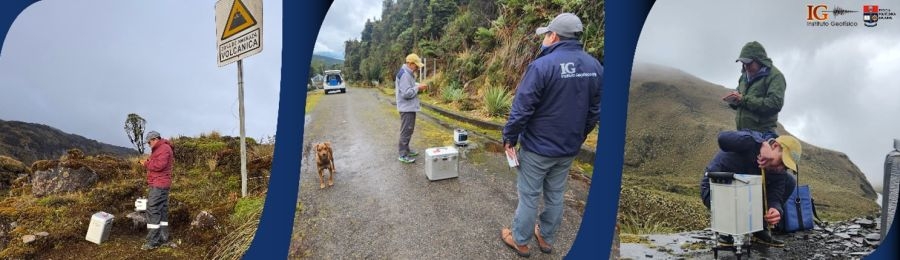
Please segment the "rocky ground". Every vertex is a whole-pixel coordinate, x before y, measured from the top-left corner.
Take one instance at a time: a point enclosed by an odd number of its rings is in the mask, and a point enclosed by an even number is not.
[[[786,241],[785,248],[772,248],[756,244],[751,245],[750,252],[752,258],[785,259],[853,259],[861,258],[869,254],[879,246],[881,240],[880,233],[880,220],[876,217],[866,217],[840,222],[826,223],[811,230],[786,234],[776,234],[776,238]],[[669,234],[633,235],[623,235],[620,253],[622,259],[714,259],[713,247],[715,243],[713,232],[708,230]],[[719,251],[718,257],[725,259],[735,259],[735,253],[728,251]]]

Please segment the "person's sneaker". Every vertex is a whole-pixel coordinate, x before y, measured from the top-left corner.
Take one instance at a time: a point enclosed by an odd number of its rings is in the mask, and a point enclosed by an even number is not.
[[[401,156],[397,159],[401,162],[406,163],[414,163],[415,161],[415,159],[408,156]]]
[[[148,243],[146,243],[141,246],[141,250],[150,250],[158,248],[160,246],[155,246]]]
[[[718,239],[717,240],[719,246],[733,246],[734,244],[734,238],[730,235],[719,235]]]
[[[415,157],[419,155],[419,153],[415,151],[409,151],[407,154],[408,157]]]
[[[760,232],[753,233],[752,240],[754,242],[773,247],[783,247],[785,246],[785,242],[781,240],[778,240],[773,237],[772,237],[770,233],[765,231],[758,231]]]

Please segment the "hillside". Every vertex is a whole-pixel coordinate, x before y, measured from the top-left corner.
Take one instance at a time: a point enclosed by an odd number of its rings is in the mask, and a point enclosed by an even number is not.
[[[116,259],[148,259],[146,252],[139,249],[146,235],[145,225],[135,225],[129,215],[134,213],[134,199],[147,196],[146,171],[138,162],[149,155],[121,156],[85,155],[77,149],[70,149],[65,155],[47,160],[39,160],[29,165],[0,155],[0,259],[69,259],[74,255],[84,259],[102,259],[111,256]],[[266,195],[274,149],[274,137],[265,138],[260,144],[250,137],[247,141],[248,196],[241,198],[240,149],[239,138],[219,135],[216,131],[196,137],[182,136],[170,139],[175,149],[172,186],[170,192],[168,213],[172,236],[178,247],[154,250],[151,259],[238,259],[253,238]],[[100,246],[84,241],[91,215],[101,210],[115,216],[108,240]],[[213,216],[199,223],[197,215]]]
[[[699,182],[704,168],[718,149],[715,139],[719,131],[734,129],[734,112],[719,99],[730,90],[703,80],[676,69],[651,64],[636,64],[632,72],[626,133],[626,142],[623,175],[623,190],[620,202],[620,221],[637,231],[657,230],[662,231],[701,229],[708,226],[708,216],[699,198]],[[831,220],[842,220],[865,215],[879,209],[875,203],[876,193],[859,169],[842,153],[825,149],[803,142],[803,156],[800,166],[800,184],[810,184],[820,217]],[[779,126],[778,133],[790,135],[783,127]],[[683,214],[671,214],[671,209]],[[655,212],[663,208],[667,212]]]
[[[106,144],[77,135],[66,133],[50,126],[40,124],[15,121],[8,121],[0,120],[0,155],[9,156],[28,164],[38,160],[51,159],[57,159],[69,149],[76,148],[88,155],[105,154],[122,156],[127,155],[136,155],[137,151],[133,149]]]
[[[317,54],[313,54],[312,58],[312,62],[315,63],[316,61],[320,61],[323,64],[328,67],[331,67],[337,65],[342,65],[344,61],[343,60],[330,57],[323,55]]]
[[[441,99],[463,111],[477,110],[490,117],[504,118],[508,111],[503,107],[511,101],[502,97],[513,94],[520,78],[528,64],[536,57],[540,49],[541,37],[535,35],[535,29],[546,25],[561,12],[570,12],[579,16],[584,26],[581,38],[585,51],[599,60],[603,60],[604,32],[604,0],[550,0],[532,1],[510,0],[493,1],[481,0],[440,0],[424,1],[398,0],[394,1],[383,1],[381,17],[366,22],[359,38],[345,40],[345,52],[344,75],[355,82],[381,82],[381,86],[391,88],[394,75],[407,53],[416,53],[427,61],[427,77],[423,82],[429,85],[428,96]]]

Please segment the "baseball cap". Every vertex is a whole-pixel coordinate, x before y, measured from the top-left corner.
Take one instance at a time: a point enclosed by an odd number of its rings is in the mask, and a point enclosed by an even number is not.
[[[797,163],[801,157],[802,151],[801,142],[800,144],[799,140],[791,136],[780,136],[774,140],[779,143],[782,149],[782,160],[785,166],[795,172],[798,172],[797,167]]]
[[[424,66],[420,58],[417,54],[413,53],[406,56],[406,63],[415,63],[417,66],[422,67]]]
[[[146,135],[146,136],[145,140],[149,140],[148,141],[155,138],[160,138],[160,134],[158,132],[154,131],[149,131]]]
[[[577,33],[583,31],[583,25],[581,21],[575,14],[569,13],[562,13],[557,16],[550,22],[548,26],[544,27],[540,27],[535,30],[536,34],[541,35],[551,31],[556,33],[561,36],[571,38],[575,38]]]

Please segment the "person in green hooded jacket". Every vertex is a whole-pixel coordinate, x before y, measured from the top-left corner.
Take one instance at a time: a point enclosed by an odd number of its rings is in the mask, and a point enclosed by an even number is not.
[[[757,40],[744,45],[736,62],[742,62],[742,73],[739,79],[737,89],[723,98],[731,108],[736,110],[736,130],[751,130],[764,133],[773,138],[778,135],[774,131],[777,126],[778,114],[783,107],[786,84],[784,76],[773,64],[762,45]]]

